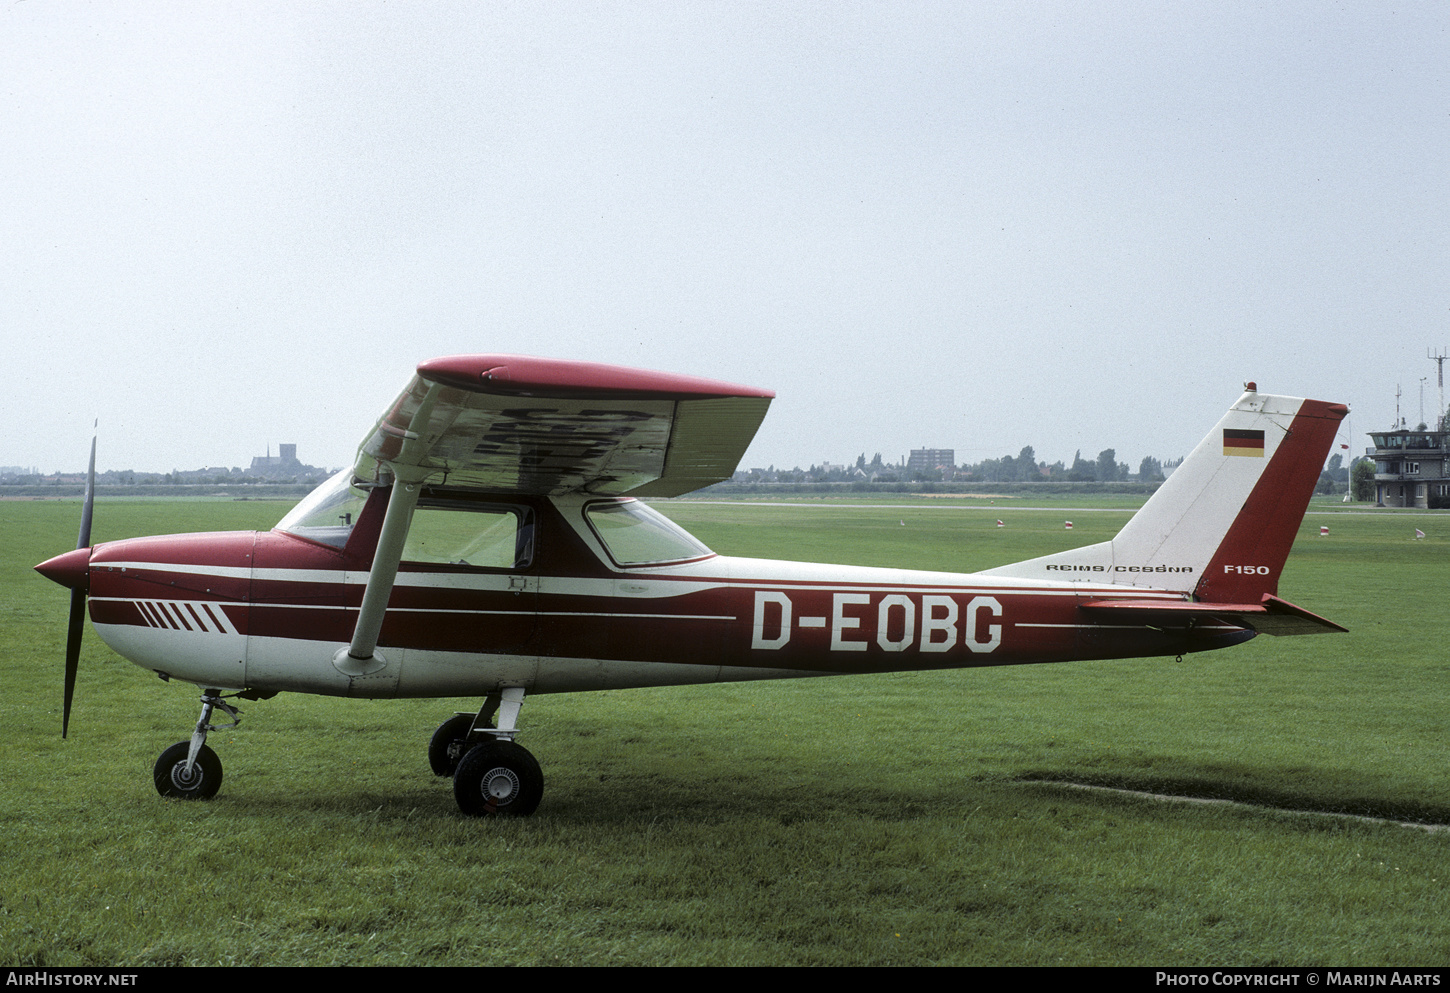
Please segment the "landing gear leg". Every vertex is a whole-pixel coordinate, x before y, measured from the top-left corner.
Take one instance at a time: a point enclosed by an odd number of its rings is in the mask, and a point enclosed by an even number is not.
[[[226,703],[217,689],[206,689],[201,696],[202,711],[191,739],[171,746],[161,754],[153,770],[155,786],[161,796],[188,799],[209,799],[218,792],[222,779],[222,768],[219,758],[205,743],[208,732],[236,727],[240,723],[239,710]],[[219,707],[232,719],[230,724],[211,725],[213,710]]]
[[[458,762],[453,778],[455,797],[462,813],[471,816],[525,816],[534,812],[542,798],[543,779],[539,764],[527,750],[514,743],[513,738],[517,732],[517,720],[525,695],[523,687],[509,687],[488,698],[474,725],[475,733],[479,730],[478,723],[497,712],[497,728],[485,729],[481,732],[491,738],[467,751]]]

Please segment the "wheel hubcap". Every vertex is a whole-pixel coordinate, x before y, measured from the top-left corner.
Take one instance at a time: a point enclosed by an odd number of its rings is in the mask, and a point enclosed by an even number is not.
[[[173,786],[180,790],[191,790],[199,784],[202,778],[202,771],[198,762],[188,774],[186,766],[186,761],[176,763],[171,770],[171,779]]]
[[[513,798],[519,790],[519,778],[514,771],[505,767],[495,767],[486,773],[482,780],[483,794],[496,803],[503,803]]]

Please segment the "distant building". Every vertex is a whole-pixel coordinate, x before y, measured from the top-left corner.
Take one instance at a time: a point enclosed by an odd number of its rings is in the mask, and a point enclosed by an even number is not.
[[[296,444],[281,444],[277,447],[280,453],[276,456],[258,456],[253,458],[251,465],[251,473],[261,475],[284,471],[295,471],[295,467],[299,465],[296,454]]]
[[[924,472],[941,471],[949,474],[955,467],[955,453],[953,449],[918,449],[910,451],[907,466],[909,472]]]
[[[1421,507],[1450,506],[1450,432],[1425,430],[1400,430],[1371,433],[1375,466],[1375,503],[1389,507]]]
[[[278,456],[259,456],[253,458],[248,475],[265,479],[286,479],[325,476],[327,472],[320,468],[303,464],[297,459],[297,444],[285,443],[278,445]]]

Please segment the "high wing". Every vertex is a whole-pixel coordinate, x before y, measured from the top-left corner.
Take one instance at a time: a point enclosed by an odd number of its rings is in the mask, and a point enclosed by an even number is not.
[[[423,484],[533,495],[585,492],[603,495],[677,496],[730,477],[761,422],[774,393],[712,380],[605,365],[521,356],[449,356],[420,364],[413,379],[360,447],[353,471],[356,478],[391,486],[389,500],[350,646],[339,651],[334,662],[345,672],[367,673],[386,664],[376,654],[377,643],[411,521]]]
[[[580,491],[604,495],[677,496],[730,477],[764,417],[774,392],[700,378],[590,363],[511,355],[448,356],[420,364],[413,379],[360,447],[354,471],[359,479],[381,482],[384,474],[450,486],[539,495]]]

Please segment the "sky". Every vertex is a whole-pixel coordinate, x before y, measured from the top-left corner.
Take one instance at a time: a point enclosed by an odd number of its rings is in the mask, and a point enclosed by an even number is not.
[[[99,418],[98,468],[152,471],[242,465],[288,441],[310,465],[343,466],[422,360],[459,353],[525,353],[680,372],[772,389],[778,395],[742,466],[791,467],[949,446],[963,463],[1033,449],[1048,463],[1115,448],[1120,462],[1184,456],[1253,379],[1261,390],[1351,404],[1342,440],[1358,452],[1401,411],[1412,426],[1440,403],[1432,351],[1450,346],[1450,4],[1388,2],[750,2],[62,2],[18,0],[0,9],[0,364],[7,374],[0,464],[78,471]]]

